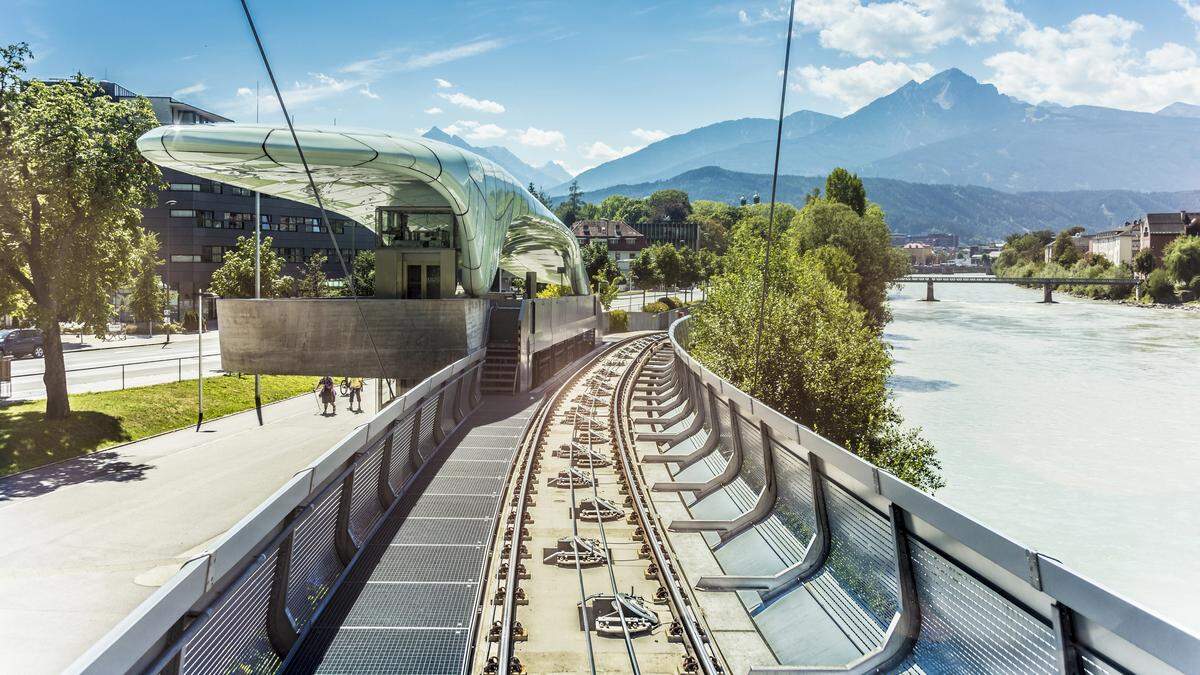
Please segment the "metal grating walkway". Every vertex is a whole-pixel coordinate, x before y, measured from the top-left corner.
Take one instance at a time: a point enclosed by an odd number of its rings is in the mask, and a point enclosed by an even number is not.
[[[465,672],[472,619],[477,607],[484,562],[495,526],[507,473],[525,424],[534,410],[534,402],[524,397],[488,397],[444,446],[378,530],[289,665],[288,673],[371,673],[455,675]]]

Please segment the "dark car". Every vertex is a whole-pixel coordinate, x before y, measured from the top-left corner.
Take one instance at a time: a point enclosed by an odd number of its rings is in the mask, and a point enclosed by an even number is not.
[[[0,354],[18,358],[29,355],[39,358],[44,357],[43,344],[43,337],[39,329],[12,329],[0,331]]]

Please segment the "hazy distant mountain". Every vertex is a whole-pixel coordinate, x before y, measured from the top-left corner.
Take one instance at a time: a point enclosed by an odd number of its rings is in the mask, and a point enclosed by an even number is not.
[[[1156,115],[1192,118],[1200,118],[1200,106],[1179,102],[1175,102],[1157,111]]]
[[[777,131],[777,121],[764,118],[744,118],[709,125],[653,143],[638,151],[587,170],[575,177],[582,189],[586,190],[622,183],[640,182],[678,174],[676,167],[683,165],[700,166],[693,163],[696,159],[732,148],[768,141],[772,143]],[[785,117],[784,130],[786,138],[800,138],[819,130],[838,120],[836,117],[810,111],[800,111]],[[552,194],[566,194],[566,184],[555,187]]]
[[[448,134],[436,126],[428,130],[423,137],[447,143],[468,150],[492,160],[510,173],[523,185],[527,185],[531,182],[540,187],[557,185],[571,177],[560,165],[549,162],[540,167],[531,166],[506,148],[499,146],[474,146],[461,137]]]
[[[1092,232],[1109,229],[1148,212],[1168,212],[1183,209],[1200,211],[1200,191],[1150,193],[1127,191],[1007,192],[975,186],[921,184],[882,178],[864,178],[869,200],[879,203],[884,208],[890,228],[896,232],[914,234],[936,231],[958,234],[964,241],[988,241],[998,239],[1012,232],[1082,225]],[[613,193],[642,198],[659,189],[674,188],[688,192],[691,198],[737,203],[739,197],[759,193],[764,201],[769,197],[770,175],[733,172],[715,167],[703,167],[666,180],[642,184],[613,186],[584,194],[587,201],[598,202]],[[824,177],[783,175],[779,182],[779,201],[802,205],[806,194],[816,187],[824,187]]]
[[[921,83],[910,82],[843,118],[834,120],[806,135],[792,134],[782,147],[781,172],[796,175],[822,175],[839,165],[864,175],[938,184],[980,185],[1008,191],[1037,190],[1186,190],[1200,186],[1200,164],[1192,159],[1200,153],[1200,107],[1177,102],[1154,115],[1092,106],[1034,106],[1000,93],[993,85],[982,84],[958,69],[949,69]],[[614,184],[665,179],[701,166],[715,166],[739,172],[769,173],[774,151],[773,136],[759,132],[760,138],[698,154],[693,152],[674,153],[674,164],[655,163],[636,171],[622,171],[637,154],[591,169],[588,189]],[[702,129],[655,143],[664,148]]]

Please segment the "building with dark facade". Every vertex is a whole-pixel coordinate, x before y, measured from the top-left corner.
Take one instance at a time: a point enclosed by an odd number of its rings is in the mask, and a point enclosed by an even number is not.
[[[666,243],[676,246],[684,246],[698,250],[699,246],[699,223],[683,221],[663,221],[661,222],[644,222],[638,223],[637,228],[646,238],[650,244]]]
[[[622,274],[628,274],[631,262],[641,250],[650,245],[650,241],[638,230],[621,221],[600,220],[577,220],[572,226],[572,231],[582,247],[594,241],[604,242],[608,246],[609,257],[616,265]]]
[[[196,177],[168,168],[162,168],[163,179],[167,186],[159,195],[157,207],[144,210],[143,227],[158,234],[164,263],[160,272],[171,291],[171,311],[176,321],[194,306],[197,291],[208,287],[213,273],[222,263],[224,254],[235,247],[239,236],[254,236],[255,195],[250,190]],[[330,238],[322,223],[319,209],[298,202],[262,195],[260,204],[262,236],[272,238],[273,246],[285,261],[283,274],[299,277],[304,261],[318,251],[328,255],[324,271],[328,279],[339,280],[343,277],[342,265],[336,259]],[[169,97],[147,96],[161,124],[207,124],[233,121]],[[376,248],[377,238],[374,232],[340,215],[329,213],[331,227],[348,266],[354,252]],[[104,92],[117,101],[138,96],[113,82],[100,82]]]

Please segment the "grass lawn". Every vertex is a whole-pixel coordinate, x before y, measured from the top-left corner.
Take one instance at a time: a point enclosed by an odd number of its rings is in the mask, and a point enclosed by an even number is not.
[[[195,424],[196,418],[196,379],[114,391],[76,394],[70,396],[72,414],[65,422],[49,423],[44,419],[45,401],[14,404],[0,408],[0,475],[26,470],[52,462],[90,453],[107,447]],[[204,386],[205,418],[209,419],[254,408],[253,376],[214,376],[206,378]],[[305,376],[262,376],[263,405],[315,389],[316,378]]]

